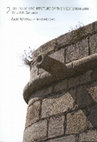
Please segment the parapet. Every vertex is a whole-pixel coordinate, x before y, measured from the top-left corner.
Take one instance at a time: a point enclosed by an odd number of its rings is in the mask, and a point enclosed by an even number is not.
[[[34,53],[33,51],[33,59],[30,65],[30,79],[29,83],[25,86],[24,93],[23,95],[26,102],[28,102],[29,99],[32,94],[34,95],[34,92],[55,82],[61,80],[71,77],[79,73],[82,73],[87,71],[90,69],[94,68],[97,64],[97,50],[95,40],[97,40],[97,34],[96,36],[97,28],[97,22],[92,23],[84,27],[80,28],[76,30],[63,35],[57,38],[52,40],[38,48]],[[40,66],[36,64],[40,64],[42,61],[42,63]],[[42,60],[45,58],[45,61]],[[93,44],[94,46],[91,45]],[[43,64],[44,62],[44,66]]]

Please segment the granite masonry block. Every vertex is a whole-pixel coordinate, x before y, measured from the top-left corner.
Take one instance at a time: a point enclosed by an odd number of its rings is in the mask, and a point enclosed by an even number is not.
[[[97,81],[91,84],[90,85],[88,89],[88,91],[90,95],[94,102],[95,103],[97,103]]]
[[[34,93],[32,96],[34,95],[34,97],[35,97],[38,98],[36,97],[41,98],[48,96],[46,95],[51,95],[52,93],[52,91],[53,87],[51,85],[50,87],[44,88],[43,88],[40,90],[38,90],[35,92]]]
[[[95,35],[90,36],[89,41],[90,53],[91,54],[97,53],[97,34],[93,34]]]
[[[57,38],[57,48],[61,48],[67,46],[65,45],[71,44],[73,33],[71,32],[69,33],[65,33],[67,34],[61,35],[61,36]]]
[[[94,103],[94,102],[90,94],[89,95],[88,86],[84,85],[77,88],[76,100],[76,103],[79,108],[82,108],[90,105]]]
[[[36,66],[37,65],[33,65],[33,67],[31,67],[30,72],[30,81],[35,79],[36,78],[38,74],[38,70]]]
[[[91,128],[97,128],[97,105],[93,106],[93,107],[89,109],[89,115],[87,117],[89,123],[91,127],[89,128],[93,127]]]
[[[95,22],[94,25],[94,31],[97,32],[97,22]]]
[[[42,119],[43,117],[47,117],[60,113],[65,112],[69,110],[73,109],[74,103],[75,90],[69,90],[71,91],[62,94],[56,95],[55,96],[44,99],[42,103]],[[72,97],[71,95],[72,93]]]
[[[92,81],[97,81],[97,68],[95,68],[92,73],[91,75]]]
[[[91,81],[91,75],[92,71],[89,71],[85,73],[71,78],[68,80],[68,88],[77,87],[75,86],[81,85],[87,83]]]
[[[75,44],[71,45],[67,47],[66,48],[66,63],[68,63],[75,60],[88,56],[89,52],[88,43],[88,38],[84,39],[80,41]]]
[[[35,142],[40,140],[44,140],[46,138],[47,134],[47,120],[44,120],[40,121],[36,123],[35,123],[29,127],[27,128],[26,129],[24,133],[24,141],[22,142]]]
[[[67,121],[66,134],[77,134],[85,130],[87,126],[87,119],[85,114],[82,110],[78,110],[80,111],[69,113],[68,112],[66,119]]]
[[[51,57],[61,62],[62,63],[64,63],[64,60],[65,56],[64,58],[65,53],[65,49],[61,49],[49,55]]]
[[[28,103],[28,107],[30,107],[34,102],[39,101],[39,97],[34,97],[34,98],[31,96]]]
[[[58,83],[54,85],[54,90],[52,91],[57,92],[61,90],[66,90],[67,88],[67,79],[63,80]]]
[[[72,44],[75,43],[80,40],[86,37],[92,33],[94,32],[93,25],[94,24],[89,24],[89,25],[81,27],[80,27],[77,29],[72,31],[72,33],[73,33],[71,42]]]
[[[39,115],[40,107],[40,103],[41,102],[37,101],[35,102],[29,107],[28,107],[26,121],[26,127],[27,127],[32,124],[36,122],[38,119],[39,121]]]
[[[83,35],[82,33],[83,37],[94,33],[95,30],[93,24],[97,23],[95,22],[90,24],[89,24],[83,27],[82,26],[82,30],[81,34],[83,31]]]
[[[79,142],[97,142],[97,130],[90,130],[87,132],[85,132],[79,135]]]
[[[59,138],[53,139],[49,141],[46,142],[76,142],[76,140],[75,136],[71,135],[69,136],[67,136]]]
[[[49,138],[56,137],[64,134],[64,119],[65,119],[63,115],[61,116],[51,117],[49,121],[49,123],[48,136]]]
[[[35,80],[39,75],[44,73],[44,70],[40,68],[39,70],[36,65],[35,63],[32,68],[31,66],[30,73],[30,81]]]

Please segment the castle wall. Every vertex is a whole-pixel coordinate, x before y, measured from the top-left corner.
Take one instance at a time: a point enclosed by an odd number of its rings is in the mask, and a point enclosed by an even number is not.
[[[30,81],[26,86],[24,90],[24,98],[28,105],[24,135],[23,142],[81,142],[85,141],[88,142],[97,141],[97,61],[97,22],[93,23],[68,33],[57,38],[43,45],[39,48],[33,53],[33,59],[32,63],[30,67],[31,72],[30,73]],[[56,71],[58,68],[55,67],[55,72],[56,76],[52,77],[53,76],[50,72],[46,71],[42,68],[37,68],[37,58],[40,54],[44,54],[58,61],[63,65],[67,67],[69,74],[64,71],[63,76],[59,77],[63,70]],[[71,73],[69,69],[69,66],[72,71]],[[91,60],[95,57],[95,60]],[[50,66],[49,62],[47,66]],[[51,68],[53,65],[51,63]],[[58,80],[57,78],[58,75]]]

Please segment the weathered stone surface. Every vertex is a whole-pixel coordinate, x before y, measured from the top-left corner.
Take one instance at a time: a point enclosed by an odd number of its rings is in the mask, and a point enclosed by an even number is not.
[[[71,43],[73,33],[71,32],[69,33],[65,33],[67,34],[61,35],[61,36],[57,38],[57,48],[60,48],[65,46]]]
[[[71,32],[73,33],[71,42],[72,44],[75,43],[83,38],[84,38],[88,35],[94,32],[93,25],[94,24],[90,24],[88,25],[83,27],[79,27],[79,28]]]
[[[87,120],[85,115],[83,111],[81,110],[78,111],[73,113],[68,113],[67,116],[67,121],[66,134],[76,134],[81,132],[85,130],[87,125],[86,126],[87,121],[85,120]]]
[[[87,25],[81,28],[83,29],[81,33],[83,36],[83,37],[90,34],[94,32],[93,25],[95,23],[90,23],[92,24]]]
[[[55,48],[57,43],[56,44],[56,39],[54,39],[50,41],[41,46],[40,45],[39,52],[42,53],[46,54],[52,51],[54,51]]]
[[[71,45],[67,47],[66,48],[66,63],[68,63],[75,60],[79,59],[83,57],[88,56],[89,52],[88,43],[88,38],[85,38],[87,39],[82,39],[84,40],[80,41],[73,45]]]
[[[79,142],[86,142],[84,141],[89,142],[96,142],[97,140],[97,130],[89,130],[88,132],[80,134],[79,137]]]
[[[72,96],[71,97],[71,93],[74,97],[75,93],[75,90],[71,90],[70,92],[65,93],[61,95],[62,94],[58,95],[57,95],[53,97],[44,99],[42,103],[42,117],[48,117],[52,115],[68,111],[68,110],[73,108],[74,100]]]
[[[91,82],[91,78],[92,70],[90,70],[85,73],[81,75],[80,76],[80,81],[79,79],[80,84],[79,82],[80,85],[85,84]]]
[[[71,32],[67,33],[66,34],[61,36],[57,38],[57,48],[65,47],[65,46],[75,43],[81,39],[85,37],[89,34],[93,33],[96,29],[96,27],[94,31],[93,27],[93,23],[91,24],[90,24],[84,27],[79,28]]]
[[[33,65],[30,70],[30,81],[35,79],[38,75],[38,67],[37,69],[36,65]]]
[[[91,36],[89,40],[90,52],[90,54],[93,54],[97,52],[97,34],[95,34]]]
[[[32,98],[34,97],[30,97],[28,104],[28,107],[34,103],[34,102],[39,101],[39,98],[37,97]]]
[[[93,71],[92,75],[91,76],[91,77],[93,81],[97,80],[97,69],[96,67]]]
[[[62,81],[61,81],[54,86],[54,92],[57,92],[61,90],[66,90],[67,88],[67,79]]]
[[[97,82],[93,82],[95,83],[92,83],[88,89],[88,91],[91,97],[96,104],[97,102]]]
[[[76,103],[80,109],[81,108],[82,108],[94,103],[92,98],[90,94],[89,95],[88,87],[86,86],[81,86],[77,88],[76,102]]]
[[[94,25],[94,31],[97,32],[97,22],[95,22]]]
[[[48,136],[50,138],[59,136],[64,134],[64,119],[65,119],[63,115],[61,116],[51,117],[49,121],[49,125]]]
[[[68,80],[68,88],[76,87],[76,86],[80,85],[80,76],[75,76],[77,77],[73,77]]]
[[[61,49],[51,54],[50,57],[51,57],[63,63],[64,63],[64,57],[65,53],[64,55],[64,49]]]
[[[31,141],[35,142],[37,140],[44,140],[46,138],[47,132],[47,121],[45,120],[41,121],[40,121],[34,124],[27,128],[26,129],[24,132],[24,141],[22,142],[33,142]]]
[[[43,69],[39,69],[35,66],[37,65],[35,63],[32,67],[31,65],[30,72],[30,81],[32,81],[36,79],[36,78],[40,76],[41,73],[41,76],[44,72],[44,70]]]
[[[92,128],[97,128],[97,105],[95,106],[90,109],[89,110],[89,114],[87,118],[89,122],[90,123]]]
[[[91,81],[91,75],[92,71],[89,71],[81,75],[77,76],[74,77],[69,79],[68,82],[68,86],[69,88],[73,87],[87,83]]]
[[[39,97],[40,98],[45,97],[50,94],[51,96],[53,87],[51,85],[50,87],[44,88],[35,92],[34,93],[32,96],[34,95],[34,97]]]
[[[40,103],[41,102],[37,101],[34,103],[29,107],[28,107],[26,121],[26,127],[27,127],[38,120],[39,120],[39,115],[40,107]]]
[[[72,136],[67,136],[63,137],[50,140],[49,142],[76,142],[75,136],[71,135]]]

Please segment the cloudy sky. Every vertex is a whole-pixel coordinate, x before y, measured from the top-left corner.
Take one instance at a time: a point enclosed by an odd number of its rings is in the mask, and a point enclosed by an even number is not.
[[[77,27],[84,25],[86,25],[95,21],[97,21],[97,0],[72,0],[74,1],[68,0],[50,0],[52,1],[46,0],[14,0],[16,1],[10,0],[0,0],[0,142],[22,142],[26,115],[27,104],[24,102],[22,94],[23,90],[24,87],[29,80],[30,76],[29,68],[23,65],[22,61],[22,57],[21,57],[24,52],[24,50],[28,50],[29,45],[34,50],[44,43],[65,33],[70,31],[71,29],[75,29],[77,24]],[[25,8],[34,7],[40,7],[68,7],[69,9],[68,10],[58,11],[56,10],[52,11],[52,10],[48,11],[42,10],[37,12],[39,13],[36,14],[15,14],[18,13],[20,8],[22,8],[27,7]],[[45,21],[27,20],[27,18],[31,19],[36,18],[54,18],[54,20],[50,21]],[[74,7],[77,7],[82,8],[82,10],[73,10]],[[20,18],[26,18],[26,20],[20,20]],[[88,10],[86,10],[83,8],[88,8]],[[12,14],[12,11],[16,13]],[[18,18],[18,20],[12,20],[15,19]],[[34,11],[29,11],[32,12],[36,12]]]

